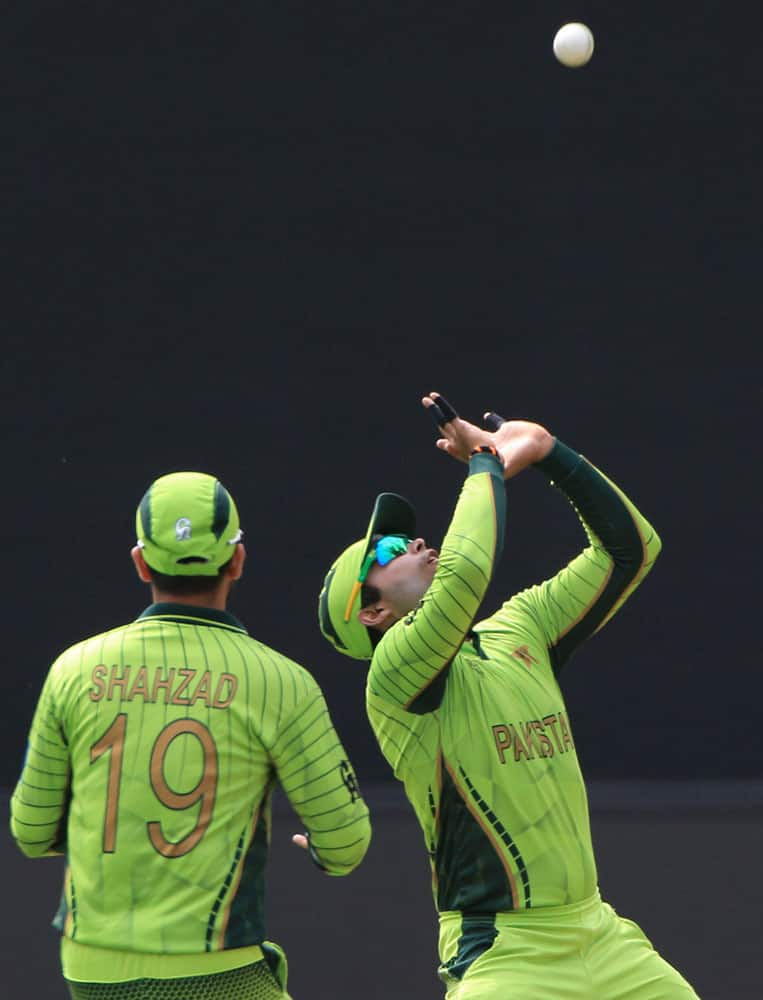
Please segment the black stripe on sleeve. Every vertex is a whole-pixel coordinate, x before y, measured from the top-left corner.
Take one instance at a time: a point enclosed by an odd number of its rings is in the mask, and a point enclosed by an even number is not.
[[[558,642],[552,652],[555,672],[559,671],[574,650],[600,626],[620,597],[635,579],[643,566],[645,557],[644,543],[633,515],[617,490],[584,458],[557,440],[548,457],[536,465],[569,499],[583,520],[596,535],[613,562],[611,575],[598,597],[582,617]]]

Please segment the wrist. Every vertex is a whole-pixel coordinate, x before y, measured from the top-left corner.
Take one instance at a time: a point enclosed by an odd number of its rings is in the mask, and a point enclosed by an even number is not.
[[[504,463],[501,455],[492,445],[481,445],[474,448],[470,454],[468,461],[469,471],[470,476],[478,473],[487,472],[498,478],[503,479],[504,475]]]
[[[542,427],[538,427],[536,438],[537,457],[534,460],[534,464],[543,461],[550,453],[554,446],[556,439],[552,434]]]
[[[536,467],[548,480],[557,485],[564,482],[568,477],[574,473],[584,460],[580,454],[559,440],[555,438],[553,447],[545,458],[536,463]]]
[[[469,459],[480,454],[490,454],[500,459],[501,457],[497,450],[493,445],[487,444],[481,444],[472,448],[469,454]]]

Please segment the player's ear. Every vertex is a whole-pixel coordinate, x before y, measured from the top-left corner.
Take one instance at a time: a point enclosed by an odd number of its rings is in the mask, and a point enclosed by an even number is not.
[[[229,562],[226,567],[225,575],[232,580],[237,580],[241,578],[243,572],[243,568],[246,557],[246,551],[243,543],[238,543],[235,547],[234,552]]]
[[[367,627],[375,628],[381,631],[385,631],[388,628],[397,620],[390,609],[378,604],[372,604],[360,610],[358,614],[358,620]]]
[[[151,583],[151,574],[143,556],[141,548],[137,545],[131,549],[131,557],[137,573],[141,581],[145,583]]]

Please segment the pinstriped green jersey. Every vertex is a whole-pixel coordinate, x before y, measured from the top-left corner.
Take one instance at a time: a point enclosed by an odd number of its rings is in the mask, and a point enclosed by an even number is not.
[[[423,830],[432,865],[435,901],[439,910],[486,914],[524,908],[565,905],[588,898],[596,889],[596,873],[585,789],[557,673],[575,649],[614,614],[649,570],[661,546],[656,533],[625,495],[581,456],[557,441],[548,457],[537,465],[576,507],[588,537],[588,546],[554,577],[515,596],[489,618],[473,624],[502,546],[506,496],[500,463],[490,455],[474,457],[444,542],[434,581],[417,608],[388,631],[376,648],[367,682],[367,710],[380,747],[405,788]]]
[[[12,832],[22,850],[31,857],[65,849],[68,863],[59,926],[67,937],[86,945],[138,953],[203,953],[260,944],[265,937],[264,872],[269,837],[271,792],[279,780],[310,836],[314,858],[331,874],[346,874],[362,860],[370,838],[368,812],[316,681],[305,669],[248,635],[242,625],[228,613],[184,605],[155,604],[136,621],[80,643],[65,651],[50,668],[33,721],[24,768],[12,799]]]

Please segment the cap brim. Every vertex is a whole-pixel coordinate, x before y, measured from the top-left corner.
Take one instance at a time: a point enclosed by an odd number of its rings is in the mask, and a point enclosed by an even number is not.
[[[338,557],[327,575],[319,600],[319,624],[324,635],[338,651],[353,658],[367,660],[371,658],[373,649],[367,628],[356,618],[361,587],[358,580],[365,557],[372,546],[374,536],[382,534],[403,534],[413,538],[416,527],[416,517],[412,505],[401,496],[391,493],[384,493],[377,496],[365,537],[352,544]]]
[[[353,585],[343,617],[345,622],[348,621],[360,592],[360,583],[358,579],[364,559],[372,547],[374,536],[389,534],[403,534],[411,538],[415,533],[416,518],[414,509],[406,499],[396,493],[382,493],[377,496],[363,545],[359,550],[356,565],[353,566]]]
[[[396,493],[380,493],[376,499],[355,573],[355,580],[359,574],[362,563],[373,544],[372,540],[375,535],[396,534],[404,534],[411,538],[415,533],[416,519],[414,509],[406,499]]]
[[[414,510],[410,503],[404,498],[394,493],[382,493],[377,496],[366,536],[366,552],[371,548],[371,540],[374,535],[396,534],[404,534],[411,538],[415,533],[416,527],[416,518]]]

